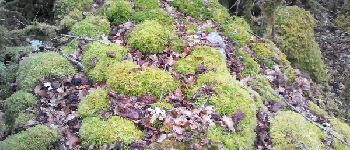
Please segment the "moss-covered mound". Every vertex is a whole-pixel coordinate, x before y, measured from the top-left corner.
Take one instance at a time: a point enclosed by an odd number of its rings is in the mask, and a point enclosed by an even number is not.
[[[108,34],[110,30],[110,24],[106,17],[100,16],[96,16],[90,15],[92,16],[89,16],[83,20],[75,24],[70,32],[70,34],[81,37],[86,38],[98,39],[101,35],[108,35]]]
[[[86,51],[84,52],[82,61],[86,71],[90,79],[91,79],[95,82],[99,82],[106,81],[107,78],[106,78],[108,70],[110,70],[113,65],[114,64],[121,61],[127,54],[127,49],[124,48],[120,46],[113,44],[106,45],[99,42],[95,42],[88,44],[86,47]]]
[[[106,111],[109,103],[107,95],[107,91],[106,91],[99,89],[98,89],[84,98],[80,103],[78,109],[78,114],[83,117],[87,117],[96,116],[99,111]]]
[[[154,20],[147,20],[142,23],[136,26],[132,31],[128,39],[128,43],[132,48],[136,49],[145,54],[153,54],[162,53],[163,51],[173,39],[174,34],[165,27],[156,21]]]
[[[346,4],[344,4],[341,11],[336,20],[336,24],[339,28],[346,29],[349,31],[350,31],[350,3],[349,1],[345,1]]]
[[[278,10],[277,15],[277,19],[276,23],[278,28],[278,41],[281,46],[284,53],[286,53],[288,60],[290,60],[294,66],[310,74],[311,77],[317,81],[324,81],[326,78],[326,72],[319,47],[315,40],[314,33],[314,29],[313,31],[315,25],[314,20],[310,13],[298,7],[294,6],[290,6]]]
[[[279,98],[277,93],[276,93],[272,87],[272,86],[266,78],[260,75],[255,75],[257,76],[253,76],[253,78],[248,83],[249,86],[253,88],[253,89],[259,93],[263,99],[263,100],[268,101],[273,101],[283,105],[284,103],[281,98]]]
[[[330,121],[331,125],[333,130],[339,134],[337,136],[345,141],[345,142],[350,143],[350,126],[339,119],[335,118],[330,119]],[[332,146],[337,150],[344,150],[349,149],[349,147],[343,143],[337,140],[335,140],[334,142],[333,140]]]
[[[65,29],[70,30],[74,25],[76,23],[82,20],[83,20],[83,15],[82,11],[78,10],[79,9],[75,9],[71,11],[67,14],[69,15],[63,16],[65,17],[61,20],[59,25],[61,29]]]
[[[139,140],[143,137],[143,133],[139,130],[136,127],[133,122],[130,121],[117,116],[112,116],[106,121],[104,121],[98,118],[92,117],[94,118],[87,118],[83,120],[82,126],[79,132],[81,138],[83,142],[83,146],[87,148],[91,145],[98,147],[103,145],[106,144],[112,144],[116,142],[117,141],[122,142],[124,146],[128,145],[129,144],[135,140]]]
[[[270,133],[274,149],[278,150],[289,149],[316,149],[320,150],[325,148],[322,142],[326,137],[321,129],[309,122],[299,114],[289,111],[280,111],[271,121],[271,126]]]
[[[205,6],[205,2],[201,0],[194,0],[190,1],[184,0],[175,0],[170,3],[170,4],[186,15],[193,17],[200,20],[206,20],[210,18],[210,13],[207,6],[206,8]]]
[[[22,119],[17,119],[17,118],[21,112],[24,112],[27,108],[32,107],[36,104],[36,100],[38,100],[33,95],[24,91],[18,91],[5,100],[4,104],[6,123],[11,131],[12,129],[17,126],[15,124],[19,125],[18,122]]]
[[[54,5],[54,9],[55,17],[59,19],[61,19],[69,13],[75,9],[80,10],[78,11],[83,11],[88,9],[91,8],[92,4],[93,4],[94,0],[82,0],[78,1],[74,0],[56,0]]]
[[[27,46],[28,47],[7,47],[1,52],[0,57],[0,62],[9,63],[13,62],[14,63],[18,63],[21,57],[23,57],[29,54],[32,50],[32,48]]]
[[[104,5],[108,19],[110,22],[117,25],[127,22],[130,18],[133,12],[133,10],[132,6],[130,2],[126,0],[111,0],[107,1],[105,5]]]
[[[244,68],[243,69],[241,72],[241,76],[245,77],[250,76],[252,76],[258,74],[260,70],[259,65],[257,62],[244,51],[238,49],[238,50],[235,51],[235,55],[238,59],[243,65]]]
[[[183,75],[194,74],[198,71],[198,67],[203,67],[207,71],[222,72],[227,73],[228,71],[227,69],[225,60],[223,58],[222,54],[217,50],[213,48],[205,46],[198,46],[193,49],[191,55],[187,56],[187,57],[176,62],[174,66],[174,70]]]
[[[15,134],[9,137],[0,144],[0,149],[3,150],[45,150],[50,149],[51,145],[52,144],[59,139],[57,132],[45,126],[41,125],[36,126],[28,129],[17,134]]]
[[[30,89],[34,87],[38,82],[41,79],[49,79],[53,77],[59,77],[61,78],[69,76],[74,74],[75,70],[69,61],[68,61],[57,53],[53,52],[49,52],[45,53],[41,53],[33,54],[26,58],[22,61],[20,63],[17,79],[18,87],[21,89]]]
[[[167,72],[159,69],[153,68],[148,68],[142,69],[135,65],[131,62],[123,62],[117,64],[111,68],[110,74],[108,74],[107,83],[108,88],[122,94],[129,96],[141,96],[145,94],[158,98],[163,95],[165,95],[173,91],[178,87],[179,87],[179,83]]]
[[[252,37],[253,36],[249,33],[251,32],[250,25],[242,18],[237,17],[231,22],[223,25],[223,29],[224,35],[228,37],[231,41],[235,42],[238,46],[243,46],[247,44],[248,44]]]

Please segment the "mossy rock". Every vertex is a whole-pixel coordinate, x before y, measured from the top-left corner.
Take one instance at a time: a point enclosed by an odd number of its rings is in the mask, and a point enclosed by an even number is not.
[[[17,118],[16,118],[14,123],[13,128],[14,129],[22,127],[28,123],[28,121],[33,120],[35,120],[36,115],[33,113],[19,113]]]
[[[0,61],[7,63],[13,62],[14,63],[18,63],[21,57],[27,56],[32,50],[33,49],[29,46],[25,46],[27,47],[6,47],[2,53],[0,55]],[[8,62],[5,62],[6,61]]]
[[[54,14],[56,18],[61,19],[72,11],[76,9],[80,11],[84,11],[87,10],[92,7],[94,0],[82,0],[78,1],[74,0],[56,0],[54,6]]]
[[[67,14],[69,15],[64,16],[64,17],[60,22],[59,26],[61,29],[65,29],[70,30],[74,25],[75,24],[80,21],[83,20],[83,16],[84,18],[82,11],[78,10],[79,9],[75,9],[71,11]]]
[[[343,139],[345,142],[350,143],[350,126],[339,119],[335,118],[331,118],[333,119],[330,119],[330,123],[332,128],[337,134],[338,137]],[[332,146],[337,150],[345,150],[350,148],[350,147],[341,142],[336,139],[332,142]]]
[[[197,68],[201,66],[202,64],[206,71],[223,72],[227,74],[228,70],[226,66],[226,62],[221,53],[217,50],[213,48],[206,46],[200,46],[193,48],[193,49],[190,55],[176,62],[174,66],[174,70],[183,75],[194,74],[197,72]]]
[[[121,62],[112,67],[107,79],[107,87],[112,90],[121,94],[128,96],[141,96],[147,94],[156,98],[160,97],[174,91],[174,90],[180,86],[178,82],[167,72],[156,68],[148,68],[142,69],[135,65],[131,62]]]
[[[156,9],[160,8],[160,4],[159,0],[135,0],[135,9],[140,10],[138,11],[147,10]]]
[[[24,89],[29,90],[35,86],[39,81],[41,79],[49,79],[53,77],[55,77],[64,78],[74,74],[75,73],[75,69],[74,68],[70,63],[70,62],[55,52],[47,52],[45,53],[39,53],[33,54],[26,58],[21,61],[19,67],[18,71],[17,82],[19,89]]]
[[[124,146],[125,146],[129,144],[135,140],[139,140],[143,137],[143,133],[135,126],[133,122],[126,119],[124,119],[118,116],[112,116],[106,121],[104,121],[100,119],[95,117],[91,118],[87,118],[83,120],[79,133],[82,140],[83,147],[87,148],[91,145],[98,147],[99,147],[105,144],[112,144],[116,142],[117,141],[122,142]]]
[[[144,54],[153,54],[162,53],[163,51],[168,45],[171,41],[171,36],[174,34],[155,20],[146,20],[140,24],[135,27],[130,34],[128,38],[128,45],[132,47],[133,48],[138,50]]]
[[[0,144],[0,149],[5,150],[46,150],[51,148],[51,145],[59,139],[58,133],[55,131],[45,126],[41,125],[36,126],[28,129],[19,133],[10,136],[6,139]]]
[[[223,25],[223,31],[224,35],[228,37],[231,41],[235,42],[239,47],[241,47],[249,43],[252,37],[253,36],[249,33],[251,32],[250,25],[242,18],[236,17],[232,23],[230,23]]]
[[[100,111],[106,111],[108,108],[109,101],[108,99],[108,95],[107,91],[101,89],[97,89],[99,90],[94,91],[85,97],[80,103],[78,109],[78,114],[83,117],[88,117],[97,116],[97,113]]]
[[[238,48],[235,52],[235,56],[240,60],[244,67],[244,68],[240,74],[244,77],[251,76],[258,74],[260,71],[259,64],[251,57],[244,51],[239,49]]]
[[[82,62],[85,67],[85,70],[90,79],[91,79],[95,82],[99,82],[106,81],[107,77],[107,73],[113,65],[114,64],[121,61],[127,55],[127,51],[128,50],[123,47],[113,44],[106,45],[99,42],[91,42],[93,43],[89,43],[86,47],[86,50],[83,55]]]
[[[89,16],[83,20],[75,24],[70,32],[70,34],[81,37],[86,38],[98,39],[101,35],[108,35],[108,34],[110,30],[110,24],[106,17],[102,16],[95,16],[91,15]]]
[[[182,12],[186,15],[193,17],[200,20],[206,20],[210,18],[211,17],[210,12],[207,7],[206,8],[204,4],[205,2],[201,0],[193,0],[189,1],[185,0],[174,0],[170,2],[170,5],[176,8],[181,12]]]
[[[261,75],[255,75],[247,84],[260,94],[264,101],[273,101],[281,105],[284,105],[284,101],[280,98],[279,98],[277,93],[276,92],[272,87],[271,83],[264,77]]]
[[[37,100],[36,97],[31,94],[24,91],[18,91],[5,100],[4,105],[5,113],[6,123],[9,127],[10,130],[12,130],[15,124],[16,120],[20,113],[26,110],[27,108],[32,107],[36,104]]]
[[[295,113],[291,111],[280,111],[275,117],[271,119],[270,124],[271,122],[270,135],[272,139],[273,148],[277,150],[292,149],[314,149],[320,150],[325,148],[322,142],[326,137],[320,128],[306,120],[302,115]]]
[[[128,21],[130,18],[133,12],[133,10],[132,6],[130,2],[125,0],[109,0],[111,1],[107,1],[105,5],[107,6],[106,11],[108,19],[112,24],[119,25],[124,23]]]
[[[282,51],[286,54],[288,59],[293,65],[310,74],[311,77],[318,82],[326,80],[326,72],[324,64],[319,46],[315,40],[314,33],[314,20],[310,13],[298,7],[294,6],[288,6],[278,10],[277,15],[277,19],[276,23],[278,28],[278,43],[282,46]]]
[[[141,11],[138,11],[133,14],[132,19],[134,21],[137,23],[140,23],[147,20],[154,20],[158,22],[165,27],[170,29],[174,29],[174,25],[173,25],[175,21],[163,10],[159,8],[157,9],[153,9]]]

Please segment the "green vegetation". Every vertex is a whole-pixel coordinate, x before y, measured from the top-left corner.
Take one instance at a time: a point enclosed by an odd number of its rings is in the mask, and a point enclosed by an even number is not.
[[[45,150],[50,149],[50,145],[59,139],[57,132],[45,126],[41,125],[36,126],[28,129],[19,133],[13,135],[9,137],[0,144],[0,149],[5,150]]]
[[[17,80],[18,86],[20,89],[24,89],[28,90],[32,88],[37,84],[40,79],[48,79],[52,77],[58,77],[63,78],[74,74],[75,70],[71,64],[65,59],[57,53],[53,52],[49,52],[45,53],[38,53],[31,55],[23,60],[20,64],[19,66]]]
[[[274,64],[274,62],[273,60],[275,56],[274,52],[273,52],[266,47],[264,43],[257,43],[252,45],[252,49],[256,56],[258,62],[263,65],[267,67],[268,68],[272,68]]]
[[[135,7],[136,9],[141,11],[145,10],[156,9],[160,8],[159,0],[135,0]]]
[[[66,55],[67,56],[71,54],[73,54],[77,51],[78,47],[78,44],[79,40],[77,39],[73,39],[75,40],[70,41],[68,44],[61,48],[62,54]]]
[[[323,117],[328,117],[328,113],[324,110],[319,107],[319,106],[314,103],[310,101],[309,100],[308,107],[309,105],[309,109],[313,114]]]
[[[223,29],[224,35],[234,42],[239,46],[243,46],[249,43],[250,40],[252,36],[251,35],[249,32],[251,32],[250,25],[242,18],[236,17],[232,23],[227,24],[223,25]]]
[[[6,47],[5,50],[0,53],[0,62],[4,62],[7,61],[7,63],[12,62],[14,63],[18,63],[21,57],[23,57],[29,54],[32,50],[32,48],[28,46],[26,47]]]
[[[93,15],[89,16],[83,20],[77,23],[73,26],[71,31],[70,34],[81,37],[86,37],[94,39],[98,39],[101,35],[108,35],[108,34],[110,30],[110,24],[106,18],[102,16],[91,16]]]
[[[226,63],[222,55],[215,49],[210,47],[204,46],[198,46],[193,49],[191,55],[188,56],[176,62],[174,66],[174,70],[183,75],[194,74],[197,72],[197,68],[201,65],[204,65],[204,68],[208,71],[224,72],[228,72],[226,65]]]
[[[264,77],[261,75],[255,75],[248,83],[248,85],[258,92],[261,97],[262,97],[264,101],[274,101],[282,105],[285,103],[279,98],[277,94],[272,87],[272,86],[268,80]]]
[[[72,11],[74,11],[76,9],[80,11],[83,11],[88,9],[92,7],[93,1],[94,0],[82,0],[78,1],[74,0],[56,0],[54,6],[54,10],[55,16],[56,18],[61,19]]]
[[[106,121],[104,121],[98,118],[92,117],[94,118],[87,118],[83,120],[82,126],[79,132],[83,142],[83,146],[87,148],[91,145],[93,145],[97,147],[101,146],[105,144],[112,144],[117,141],[123,142],[124,146],[125,146],[129,144],[135,140],[141,139],[143,137],[143,133],[139,130],[136,127],[133,122],[130,121],[122,118],[118,116],[112,116]]]
[[[344,4],[340,13],[335,21],[337,22],[335,22],[338,27],[342,29],[348,29],[346,30],[350,31],[350,2],[344,2],[347,4]]]
[[[32,107],[36,104],[36,97],[35,97],[31,94],[24,91],[18,91],[5,100],[4,106],[5,112],[6,123],[9,127],[9,128],[11,131],[14,127],[16,123],[16,119],[19,115],[21,111],[22,112],[26,110],[27,108]]]
[[[73,10],[68,13],[68,15],[64,16],[65,17],[61,20],[59,25],[61,29],[65,29],[70,30],[74,25],[75,24],[80,21],[83,20],[83,14],[80,10],[76,9]]]
[[[204,6],[204,2],[201,0],[193,0],[189,1],[185,0],[174,0],[170,2],[171,5],[176,8],[180,11],[184,13],[184,14],[195,18],[201,20],[206,20],[210,18],[210,13],[207,7]]]
[[[333,130],[339,134],[337,136],[343,139],[345,142],[350,143],[350,126],[342,121],[336,118],[332,118],[334,119],[330,119],[330,123]],[[336,139],[334,142],[333,140],[332,146],[337,150],[345,150],[350,148]]]
[[[96,116],[99,111],[107,111],[108,107],[109,100],[108,99],[108,95],[107,91],[101,89],[97,89],[97,90],[91,93],[82,100],[79,105],[78,110],[78,114],[83,117],[87,117]]]
[[[156,21],[152,20],[147,20],[142,23],[138,25],[133,29],[128,38],[128,43],[132,48],[136,49],[145,54],[153,54],[162,53],[169,43],[173,41],[173,40],[179,38],[166,28]],[[179,40],[175,40],[176,41],[171,44],[176,45],[172,47],[176,50],[177,49],[181,49],[182,45],[182,44]]]
[[[233,141],[235,140],[235,136],[232,133],[226,132],[226,129],[222,127],[214,126],[210,126],[208,129],[208,138],[212,144],[216,145],[218,144],[222,145],[224,149],[229,150],[235,149],[236,148]]]
[[[25,125],[26,125],[29,120],[35,120],[36,115],[32,113],[19,113],[17,118],[15,120],[13,127],[13,129],[15,129],[19,127],[21,127]]]
[[[108,20],[112,23],[118,25],[122,24],[126,22],[130,19],[131,16],[133,11],[132,6],[129,1],[123,0],[109,0],[111,1],[107,1],[105,5],[107,6],[107,12]]]
[[[6,27],[1,25],[0,26],[0,49],[4,49],[2,48],[5,47],[5,46],[9,40],[9,39],[6,38],[10,35],[10,34]]]
[[[258,74],[260,70],[258,63],[246,53],[244,51],[237,49],[235,52],[236,57],[238,57],[243,65],[244,65],[244,68],[242,72],[241,71],[241,75],[244,77],[251,76]]]
[[[277,15],[277,25],[280,37],[278,42],[281,46],[288,59],[293,65],[310,74],[311,77],[318,82],[326,80],[326,72],[319,47],[314,37],[314,20],[310,13],[302,9],[295,6],[291,6],[278,10]]]
[[[124,48],[120,46],[113,44],[106,45],[99,42],[92,42],[86,46],[86,50],[84,54],[83,55],[82,62],[85,67],[85,70],[90,79],[95,82],[101,82],[106,81],[107,77],[107,73],[111,66],[117,62],[120,62],[127,54],[127,49]]]
[[[163,99],[165,100],[162,100],[152,104],[151,106],[153,109],[157,107],[161,109],[168,110],[170,110],[174,108],[171,103],[170,104],[167,100]]]
[[[325,148],[322,142],[326,137],[323,133],[320,128],[309,122],[299,114],[289,111],[282,111],[277,114],[277,116],[271,120],[271,128],[270,133],[274,149],[278,150],[289,149],[315,149],[320,150]]]
[[[179,87],[179,83],[167,72],[156,68],[148,68],[142,69],[135,65],[131,62],[123,62],[117,64],[109,70],[111,70],[107,80],[107,87],[110,89],[122,94],[129,96],[141,96],[145,94],[158,98],[169,93],[173,91],[178,87]]]
[[[134,13],[132,17],[132,21],[133,19],[136,23],[140,23],[147,20],[154,20],[161,24],[162,25],[166,28],[173,29],[174,27],[173,25],[174,21],[165,11],[159,8],[160,9],[155,9],[140,11]]]

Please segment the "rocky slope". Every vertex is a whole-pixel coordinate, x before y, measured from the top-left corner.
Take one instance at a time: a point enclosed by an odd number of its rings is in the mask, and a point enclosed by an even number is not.
[[[316,41],[322,39],[322,33],[314,34],[315,21],[310,13],[296,6],[284,6],[272,11],[273,22],[266,26],[266,35],[273,35],[273,41],[256,35],[249,24],[242,18],[230,15],[227,9],[216,0],[160,0],[110,0],[102,1],[84,0],[80,1],[68,0],[57,0],[54,5],[54,18],[60,22],[55,26],[37,23],[19,30],[2,27],[0,34],[13,39],[0,38],[0,45],[5,47],[0,57],[2,112],[0,149],[173,149],[345,149],[349,149],[350,137],[350,127],[340,119],[333,117],[339,112],[338,107],[323,94],[321,83],[328,80],[320,49]],[[18,47],[18,43],[27,46],[25,42],[17,39],[26,39],[31,42],[31,47]],[[327,64],[335,59],[323,52]],[[320,44],[325,49],[326,44]]]

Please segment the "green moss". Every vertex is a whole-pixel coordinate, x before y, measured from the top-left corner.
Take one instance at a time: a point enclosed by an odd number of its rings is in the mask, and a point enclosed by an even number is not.
[[[200,65],[204,65],[204,66],[207,71],[228,72],[226,65],[226,63],[223,57],[220,53],[220,52],[213,48],[205,46],[198,46],[193,49],[191,55],[188,56],[176,62],[174,66],[174,70],[183,75],[191,74],[195,74],[197,69]]]
[[[258,63],[246,53],[243,51],[239,49],[238,48],[235,52],[236,57],[238,57],[243,65],[244,65],[244,68],[242,72],[241,73],[242,76],[245,77],[255,75],[259,73],[260,69]]]
[[[310,74],[311,77],[318,82],[326,80],[326,73],[325,66],[322,59],[320,48],[315,40],[314,33],[313,29],[315,24],[313,18],[310,13],[302,9],[295,6],[291,6],[278,10],[277,15],[277,25],[279,33],[278,42],[281,46],[283,51],[287,56],[288,59],[293,65]]]
[[[14,126],[13,125],[14,129],[15,129],[19,127],[21,127],[27,124],[29,120],[34,120],[36,116],[35,114],[31,113],[19,113],[17,118],[15,119]]]
[[[243,46],[249,43],[250,40],[252,36],[251,35],[249,32],[251,32],[250,25],[242,18],[236,17],[232,23],[230,23],[223,25],[223,29],[224,35],[228,37],[231,41],[235,42],[238,46]]]
[[[108,107],[109,99],[108,101],[108,96],[107,92],[101,89],[98,89],[84,98],[80,103],[78,109],[78,114],[83,117],[85,117],[96,116],[99,111],[107,111]]]
[[[5,58],[7,62],[8,63],[12,62],[14,63],[18,63],[21,57],[23,57],[29,54],[32,50],[32,48],[28,46],[24,47],[6,47],[4,51],[2,52],[1,52],[0,56],[0,60],[1,62],[5,62]]]
[[[318,127],[313,124],[309,122],[299,114],[289,111],[282,111],[277,114],[277,116],[270,120],[271,126],[270,135],[272,139],[273,148],[277,150],[290,149],[325,149],[325,148],[322,142],[325,138],[325,136],[322,131]]]
[[[19,113],[25,110],[30,107],[33,107],[36,103],[36,96],[35,98],[32,94],[22,91],[18,91],[5,100],[4,105],[6,122],[8,125],[10,130],[12,130],[14,126],[17,116],[18,118]]]
[[[212,17],[212,20],[221,25],[228,24],[226,23],[232,22],[231,16],[230,15],[228,9],[227,9],[223,6],[216,0],[209,0],[209,9],[211,13]]]
[[[19,89],[30,89],[34,87],[38,82],[41,79],[48,79],[52,77],[58,77],[63,78],[74,74],[75,70],[71,64],[65,59],[57,53],[53,52],[48,52],[46,53],[38,53],[31,55],[20,62],[17,79],[17,82]]]
[[[257,61],[261,64],[269,68],[273,67],[274,63],[273,58],[274,60],[275,54],[271,50],[266,47],[264,43],[257,43],[252,45],[252,49],[256,56],[257,57]]]
[[[91,145],[97,146],[97,147],[101,146],[105,144],[112,144],[117,141],[123,142],[124,146],[129,144],[135,140],[141,139],[143,137],[143,133],[139,130],[136,127],[133,122],[130,121],[122,118],[118,116],[113,116],[106,121],[104,121],[98,118],[87,118],[83,120],[82,126],[79,132],[81,138],[83,142],[83,146],[85,147],[89,147]]]
[[[214,126],[210,126],[208,129],[208,139],[212,144],[213,145],[223,145],[223,148],[227,150],[231,150],[235,148],[236,148],[233,141],[235,140],[235,138],[233,134],[228,132],[226,132],[226,129],[222,127]]]
[[[350,143],[350,126],[342,121],[336,118],[332,118],[334,119],[330,119],[330,123],[332,128],[337,134],[337,136],[341,138],[348,143]],[[350,148],[336,139],[334,142],[333,140],[332,146],[337,150],[345,150]]]
[[[135,8],[141,11],[144,10],[156,9],[160,8],[159,2],[160,4],[159,0],[135,0]]]
[[[4,140],[0,145],[0,149],[5,150],[45,150],[50,149],[51,145],[52,144],[56,141],[57,141],[59,137],[56,131],[52,130],[45,126],[41,125],[36,126],[28,129],[17,134],[11,136]]]
[[[130,18],[132,14],[133,10],[130,2],[129,1],[121,0],[109,0],[111,1],[107,1],[105,5],[107,5],[107,12],[108,20],[112,23],[118,25],[122,24],[128,21]]]
[[[171,92],[175,90],[180,84],[167,72],[156,68],[149,68],[141,69],[137,66],[129,62],[123,62],[118,64],[117,64],[112,68],[107,80],[107,87],[110,89],[122,94],[129,96],[141,96],[145,94],[158,98]]]
[[[110,30],[110,25],[108,21],[105,17],[101,16],[88,16],[88,17],[81,21],[77,23],[73,26],[71,31],[70,34],[81,37],[86,37],[90,38],[97,39],[102,35],[108,35],[108,34]]]
[[[60,29],[56,26],[47,24],[47,23],[38,22],[34,22],[30,25],[29,25],[22,29],[18,30],[13,30],[12,29],[11,34],[17,36],[15,37],[19,37],[19,40],[26,40],[22,38],[25,37],[30,37],[33,39],[39,40],[42,41],[47,41],[57,37],[57,35],[56,31],[57,31]]]
[[[264,77],[261,75],[255,75],[248,83],[248,85],[258,92],[262,97],[264,101],[274,101],[282,105],[284,105],[284,103],[277,95],[277,94],[272,87],[272,86],[268,80]]]
[[[77,51],[78,47],[79,40],[75,39],[71,41],[68,43],[68,44],[61,48],[62,55],[63,54],[67,56],[71,54],[73,54]]]
[[[74,25],[76,23],[82,20],[83,18],[83,14],[80,10],[76,9],[73,10],[68,13],[68,15],[64,16],[65,17],[61,20],[59,25],[61,29],[65,29],[70,30]]]
[[[141,52],[145,54],[151,54],[162,53],[163,51],[169,43],[172,38],[170,37],[174,36],[173,33],[156,21],[152,20],[151,21],[147,20],[140,24],[135,27],[130,34],[128,38],[128,43],[132,48],[137,49]]]
[[[336,18],[335,22],[338,27],[342,29],[348,29],[349,31],[350,27],[350,2],[345,2],[345,3],[342,8],[341,12],[339,13],[337,18]]]
[[[161,24],[162,25],[170,29],[173,29],[174,27],[173,25],[175,21],[163,10],[159,8],[158,9],[154,9],[141,11],[135,12],[132,17],[132,20],[136,22],[136,23],[140,23],[147,20],[154,20]]]
[[[113,64],[122,60],[127,54],[127,49],[123,48],[123,47],[112,44],[109,45],[103,44],[99,42],[94,42],[87,45],[85,53],[83,55],[82,62],[85,67],[85,70],[90,79],[91,79],[95,82],[99,82],[106,81],[106,76],[108,71]],[[95,64],[91,63],[95,61]]]
[[[173,105],[166,100],[162,100],[153,104],[152,105],[151,107],[154,108],[159,107],[157,108],[168,110],[170,110],[174,108]]]
[[[83,11],[88,9],[93,6],[92,5],[94,1],[95,0],[82,0],[78,1],[74,0],[56,0],[54,6],[54,13],[56,18],[61,19],[65,16],[70,12],[76,9],[80,11]]]
[[[8,43],[9,39],[6,37],[9,37],[10,33],[9,32],[5,26],[0,25],[0,50]]]
[[[328,113],[324,110],[319,107],[319,106],[314,103],[310,101],[309,100],[308,107],[309,105],[309,110],[316,115],[324,117],[328,117]]]
[[[206,20],[210,18],[210,13],[207,7],[205,7],[204,2],[205,1],[199,0],[190,0],[192,1],[184,0],[174,0],[170,2],[170,5],[178,9],[179,11],[184,13],[185,15],[190,16],[197,19],[202,20]]]

